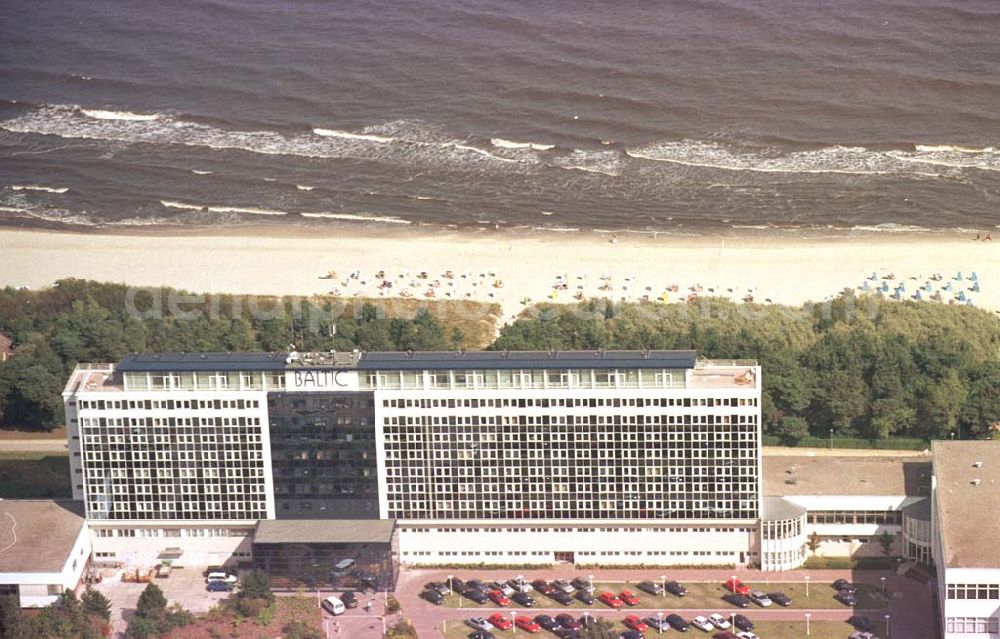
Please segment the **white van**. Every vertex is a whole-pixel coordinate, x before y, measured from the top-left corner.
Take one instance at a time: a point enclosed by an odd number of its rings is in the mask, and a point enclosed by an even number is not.
[[[356,565],[356,561],[353,559],[343,559],[334,566],[333,571],[333,576],[344,576]]]
[[[324,610],[335,616],[344,613],[346,609],[344,604],[337,596],[330,596],[322,601],[321,605]]]

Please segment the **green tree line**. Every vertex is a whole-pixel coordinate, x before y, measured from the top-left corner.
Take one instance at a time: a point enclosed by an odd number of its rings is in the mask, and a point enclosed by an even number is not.
[[[763,368],[762,414],[765,432],[792,441],[810,434],[825,437],[832,428],[835,435],[873,440],[904,436],[924,439],[985,438],[993,436],[1000,417],[1000,322],[992,312],[967,307],[914,302],[895,303],[845,294],[830,303],[796,308],[776,305],[735,304],[724,300],[704,299],[693,305],[619,305],[604,301],[585,302],[577,306],[538,306],[521,319],[503,328],[492,348],[509,350],[634,349],[695,349],[700,357],[712,359],[756,359]]]
[[[61,392],[72,369],[78,362],[114,362],[131,352],[264,351],[309,350],[428,350],[456,348],[462,341],[460,330],[448,330],[429,312],[418,312],[413,318],[387,317],[375,306],[331,299],[247,298],[223,295],[204,298],[167,288],[133,290],[124,285],[69,279],[45,290],[0,289],[0,332],[13,339],[17,354],[0,365],[0,427],[46,430],[63,423]]]

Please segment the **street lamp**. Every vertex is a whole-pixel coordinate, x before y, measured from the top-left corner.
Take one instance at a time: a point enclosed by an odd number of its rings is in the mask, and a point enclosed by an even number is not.
[[[805,613],[806,625],[806,635],[809,636],[810,634],[810,621],[811,613]]]
[[[657,613],[658,623],[658,634],[662,634],[662,632],[663,612],[659,612]]]
[[[884,615],[885,623],[886,639],[889,639],[890,635],[890,617],[889,613]]]
[[[453,575],[448,575],[447,580],[448,578],[449,591],[453,591]]]
[[[883,597],[887,597],[886,590],[886,579],[885,575],[880,577],[881,584],[881,588]]]
[[[809,595],[809,585],[811,577],[808,575],[804,576],[805,582],[805,590],[806,596],[808,599]]]
[[[515,611],[511,611],[512,630],[515,635],[516,633],[517,628],[516,623],[516,615]]]
[[[833,437],[834,429],[830,428],[832,429],[829,429],[829,445],[831,451],[833,448]]]
[[[666,579],[666,575],[661,575],[660,578],[661,579],[662,593],[661,593],[664,597],[666,594],[665,585]]]

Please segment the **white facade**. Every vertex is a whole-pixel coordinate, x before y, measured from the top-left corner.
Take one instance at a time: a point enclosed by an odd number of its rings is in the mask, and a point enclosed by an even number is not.
[[[0,572],[0,584],[18,586],[21,608],[44,607],[56,602],[65,589],[74,590],[81,581],[82,574],[91,555],[91,540],[87,525],[82,525],[77,536],[61,570],[50,572],[26,572],[8,573]]]

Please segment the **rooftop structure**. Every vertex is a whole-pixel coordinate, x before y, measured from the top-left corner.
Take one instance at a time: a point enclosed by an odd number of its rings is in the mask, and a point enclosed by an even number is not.
[[[995,543],[997,514],[1000,510],[1000,441],[936,441],[933,447],[934,468],[937,512],[936,517],[940,532],[942,557],[938,558],[947,568],[1000,568],[1000,556]]]
[[[259,522],[254,537],[254,544],[299,544],[350,543],[354,544],[375,543],[390,543],[395,525],[395,520],[369,519],[365,520],[263,520]]]
[[[42,500],[0,500],[0,569],[0,573],[58,573],[62,570],[84,526],[83,504],[79,502]]]
[[[903,457],[804,456],[764,456],[763,461],[764,494],[785,496],[806,495],[865,495],[876,496],[889,495],[930,496],[931,463],[926,456]]]

